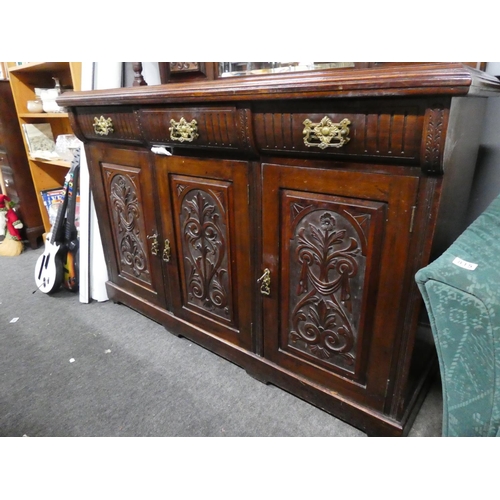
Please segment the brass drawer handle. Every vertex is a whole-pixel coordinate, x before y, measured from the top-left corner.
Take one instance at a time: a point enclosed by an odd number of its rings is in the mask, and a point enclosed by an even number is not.
[[[110,118],[105,119],[102,115],[100,118],[94,117],[94,121],[93,125],[95,133],[102,136],[106,136],[114,132],[112,119]]]
[[[178,123],[172,119],[170,121],[171,127],[169,127],[170,133],[170,137],[173,141],[184,142],[191,142],[199,136],[198,131],[197,122],[194,118],[191,122],[187,122],[183,116]]]
[[[313,123],[311,120],[307,119],[303,122],[304,127],[303,131],[304,139],[304,144],[308,147],[319,147],[320,149],[324,149],[330,147],[340,148],[350,140],[349,136],[349,125],[352,123],[346,118],[339,123],[334,123],[326,116],[318,123]]]
[[[260,291],[262,295],[270,296],[270,288],[271,282],[270,271],[267,267],[264,271],[263,275],[256,282],[261,283]]]
[[[157,256],[159,251],[159,245],[158,238],[157,240],[158,235],[155,230],[154,235],[149,235],[148,234],[147,239],[152,239],[151,250],[152,255],[153,255]]]
[[[164,245],[163,256],[162,255],[163,261],[168,262],[170,261],[171,253],[171,249],[169,239],[165,239]]]

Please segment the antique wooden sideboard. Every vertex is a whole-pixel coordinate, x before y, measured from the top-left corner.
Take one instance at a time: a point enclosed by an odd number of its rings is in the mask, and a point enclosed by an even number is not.
[[[421,314],[421,299],[414,281],[415,272],[446,248],[462,230],[474,170],[486,98],[500,92],[499,80],[457,63],[354,68],[183,81],[169,84],[97,91],[65,93],[57,102],[69,108],[72,128],[85,145],[109,274],[107,289],[111,299],[127,305],[163,324],[172,333],[184,336],[244,368],[252,376],[282,388],[372,435],[394,436],[407,434],[437,366],[433,342]]]

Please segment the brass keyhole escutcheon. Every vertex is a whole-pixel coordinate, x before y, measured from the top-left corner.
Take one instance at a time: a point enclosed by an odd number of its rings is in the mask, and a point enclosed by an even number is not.
[[[260,291],[262,295],[270,296],[270,288],[271,282],[270,271],[267,267],[264,271],[263,275],[256,282],[261,283]]]
[[[159,249],[159,245],[158,238],[157,240],[158,235],[155,230],[154,234],[150,235],[147,236],[147,239],[152,239],[151,250],[152,255],[158,255]]]
[[[162,254],[163,261],[168,262],[170,261],[171,253],[171,248],[169,239],[165,239],[164,245],[163,256]]]

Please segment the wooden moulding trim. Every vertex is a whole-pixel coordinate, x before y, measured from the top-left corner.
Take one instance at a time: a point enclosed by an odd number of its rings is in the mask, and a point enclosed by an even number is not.
[[[424,127],[421,146],[421,164],[423,172],[427,174],[432,174],[443,175],[443,152],[448,121],[449,111],[445,105],[439,103],[427,108],[424,120]]]
[[[79,92],[66,92],[57,101],[60,106],[72,106],[178,103],[225,101],[232,101],[334,97],[388,96],[437,95],[465,95],[471,92],[477,95],[482,91],[496,93],[500,92],[500,80],[458,63],[439,64],[399,66],[387,68],[339,70],[335,71],[317,71],[306,73],[256,76],[176,83],[142,87],[135,87]]]

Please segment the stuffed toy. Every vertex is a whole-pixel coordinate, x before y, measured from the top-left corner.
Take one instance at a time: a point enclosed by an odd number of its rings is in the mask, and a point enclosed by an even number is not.
[[[3,194],[0,194],[0,235],[5,235],[4,239],[0,244],[0,256],[18,256],[23,250],[23,245],[21,235],[19,231],[23,226],[16,213],[13,208],[13,204],[10,199],[10,198]]]

